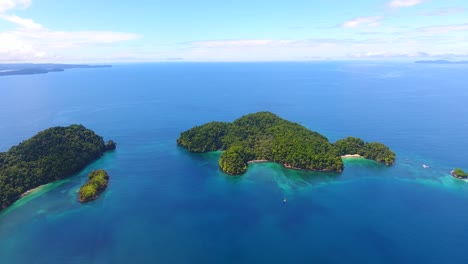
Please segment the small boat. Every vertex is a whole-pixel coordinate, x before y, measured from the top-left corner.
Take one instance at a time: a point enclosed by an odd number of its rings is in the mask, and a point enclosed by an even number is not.
[[[287,201],[287,199],[285,197],[283,200],[283,203],[286,203]]]
[[[429,165],[423,164],[422,163],[422,167],[425,169],[429,168]]]

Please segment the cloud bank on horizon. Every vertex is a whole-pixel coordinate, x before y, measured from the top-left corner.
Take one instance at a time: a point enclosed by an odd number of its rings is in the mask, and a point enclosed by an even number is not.
[[[429,0],[394,0],[390,2],[389,5],[394,8],[408,7],[413,6],[420,4],[421,4],[428,1]]]
[[[289,61],[367,59],[411,59],[430,58],[463,59],[468,57],[468,23],[467,18],[468,2],[461,0],[368,0],[342,1],[332,4],[305,3],[299,0],[291,0],[286,3],[263,0],[253,3],[247,0],[240,0],[233,3],[223,3],[213,0],[187,1],[184,5],[159,1],[141,1],[137,4],[116,2],[111,5],[88,0],[84,0],[74,3],[55,0],[48,1],[18,0],[0,0],[0,62],[120,62],[185,60],[190,61]]]

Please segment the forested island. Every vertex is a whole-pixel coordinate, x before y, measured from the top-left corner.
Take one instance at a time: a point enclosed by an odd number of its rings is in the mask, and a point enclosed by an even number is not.
[[[380,143],[366,143],[361,139],[350,137],[340,140],[333,144],[324,136],[295,123],[285,120],[270,112],[260,112],[243,116],[231,123],[225,122],[211,122],[182,132],[176,143],[192,152],[205,152],[223,150],[219,161],[219,167],[223,172],[233,175],[243,174],[247,170],[248,162],[265,161],[277,162],[288,168],[318,171],[341,172],[344,166],[341,156],[349,154],[359,154],[365,158],[391,165],[395,162],[395,154],[386,146]]]
[[[452,176],[460,179],[464,179],[468,178],[468,174],[466,172],[459,168],[455,168],[451,173]]]
[[[80,188],[78,196],[78,200],[82,203],[89,202],[89,201],[97,199],[99,194],[105,190],[108,184],[109,176],[106,171],[102,170],[96,170],[91,172],[88,176],[88,182]]]
[[[116,145],[114,141],[108,141],[106,144],[101,136],[81,125],[72,125],[67,127],[53,127],[40,132],[31,138],[17,145],[12,147],[6,152],[0,153],[0,210],[7,207],[20,198],[21,194],[42,185],[73,175],[98,158],[106,151],[115,149]]]

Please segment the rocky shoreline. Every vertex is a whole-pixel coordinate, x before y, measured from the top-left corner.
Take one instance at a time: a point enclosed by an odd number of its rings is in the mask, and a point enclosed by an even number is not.
[[[468,177],[468,175],[464,174],[466,175],[461,175],[457,174],[455,170],[452,170],[450,173],[452,176],[458,179],[467,179]]]

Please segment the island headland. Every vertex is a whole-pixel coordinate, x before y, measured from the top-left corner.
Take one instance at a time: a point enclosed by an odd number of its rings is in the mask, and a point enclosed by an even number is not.
[[[0,210],[9,206],[18,199],[27,191],[48,183],[68,177],[80,171],[86,166],[101,156],[106,151],[115,149],[116,145],[114,141],[108,141],[106,144],[101,136],[81,125],[71,125],[67,127],[53,127],[40,132],[29,139],[24,141],[17,145],[12,147],[6,152],[0,153]]]
[[[78,194],[78,200],[82,203],[88,202],[97,199],[100,193],[104,191],[107,187],[109,179],[110,178],[106,171],[102,170],[96,170],[91,172],[88,176],[88,182],[81,187]]]
[[[94,65],[72,64],[44,64],[22,63],[16,64],[0,64],[0,76],[17,75],[43,74],[51,72],[62,72],[68,69],[79,68],[102,68],[113,67],[110,65]]]
[[[219,150],[223,151],[218,162],[221,170],[227,174],[238,175],[245,173],[250,162],[277,162],[287,168],[329,172],[343,172],[344,165],[341,157],[347,155],[358,155],[364,158],[391,165],[395,162],[396,154],[383,144],[378,142],[366,143],[362,139],[351,137],[340,140],[333,144],[324,136],[308,129],[296,123],[285,120],[270,112],[259,112],[243,116],[231,123],[225,122],[211,122],[200,126],[196,126],[180,134],[177,144],[192,152],[206,152]]]

